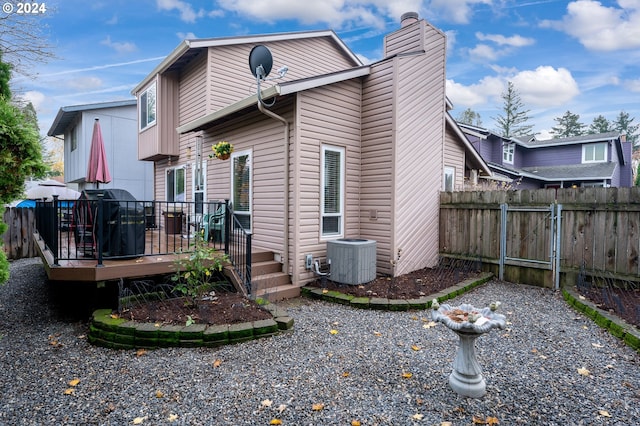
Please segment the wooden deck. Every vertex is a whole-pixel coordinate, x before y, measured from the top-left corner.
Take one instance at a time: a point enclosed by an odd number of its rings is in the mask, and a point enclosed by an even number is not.
[[[53,253],[45,247],[44,242],[37,233],[33,234],[36,249],[43,262],[48,278],[53,281],[76,281],[97,282],[129,278],[146,277],[173,273],[175,262],[180,256],[187,256],[179,251],[188,251],[190,246],[195,241],[191,238],[185,238],[181,235],[166,234],[159,230],[146,230],[145,235],[145,255],[122,259],[103,259],[102,265],[98,265],[98,259],[94,257],[82,257],[81,252],[75,246],[75,238],[69,238],[66,232],[61,232],[60,258],[55,264]],[[217,243],[218,248],[221,243]]]

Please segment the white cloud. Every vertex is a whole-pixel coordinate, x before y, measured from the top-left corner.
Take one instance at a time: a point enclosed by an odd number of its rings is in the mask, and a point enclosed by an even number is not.
[[[443,19],[457,23],[470,23],[472,12],[472,6],[479,4],[491,5],[493,0],[431,0],[429,6],[429,10]]]
[[[109,47],[113,49],[119,53],[131,53],[136,51],[138,49],[134,43],[126,42],[113,42],[110,36],[107,36],[105,40],[101,41],[101,45],[102,44]]]
[[[176,35],[180,40],[197,39],[196,35],[192,32],[185,33],[181,32],[178,32]]]
[[[36,112],[40,111],[42,106],[45,104],[46,96],[42,92],[36,91],[27,91],[20,97],[27,102],[31,102],[35,108]]]
[[[568,102],[580,93],[577,82],[574,79],[569,70],[562,68],[556,69],[550,66],[541,66],[533,70],[521,71],[510,79],[520,94],[522,100],[525,105],[544,107],[560,106]]]
[[[512,73],[485,77],[477,83],[466,86],[447,79],[446,94],[457,107],[470,107],[487,104],[502,105],[501,95],[506,89],[507,81],[512,81],[525,107],[534,107],[549,108],[565,104],[570,101],[580,93],[578,86],[569,71],[563,68],[555,69],[549,66],[542,66],[532,70],[528,70]]]
[[[471,59],[479,62],[486,61],[494,61],[500,56],[499,52],[494,49],[490,46],[484,44],[480,44],[475,47],[469,50],[469,55]]]
[[[106,24],[109,25],[115,25],[117,24],[119,20],[117,15],[114,14],[113,17],[106,21]]]
[[[457,31],[453,30],[447,30],[449,31],[445,31],[447,46],[447,52],[453,52],[454,49],[456,45],[457,37]]]
[[[160,10],[165,10],[169,11],[176,10],[180,12],[180,19],[185,22],[189,23],[193,23],[199,18],[205,16],[205,13],[203,9],[198,10],[197,12],[193,9],[192,5],[184,1],[178,0],[156,0],[157,8]]]
[[[531,38],[523,37],[519,35],[516,35],[508,37],[498,34],[485,34],[477,31],[476,36],[480,41],[491,41],[499,45],[503,46],[503,45],[515,47],[522,47],[532,45],[535,43],[535,39]]]
[[[608,51],[632,49],[640,48],[640,0],[618,0],[618,7],[605,7],[599,1],[591,0],[579,0],[568,3],[567,14],[559,21],[545,21],[541,22],[542,27],[551,28],[563,31],[575,38],[588,49],[602,51]]]
[[[629,80],[624,82],[624,87],[628,89],[628,90],[632,92],[636,92],[640,93],[640,79],[637,79],[633,80]]]
[[[68,80],[66,85],[70,88],[77,90],[84,90],[102,87],[103,83],[102,79],[95,77],[79,77]]]

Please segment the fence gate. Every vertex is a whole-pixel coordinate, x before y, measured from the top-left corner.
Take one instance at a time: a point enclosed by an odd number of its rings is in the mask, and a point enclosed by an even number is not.
[[[500,241],[499,279],[503,280],[505,265],[511,265],[534,266],[539,268],[551,270],[555,289],[559,289],[560,255],[561,237],[561,218],[562,204],[551,204],[547,207],[511,207],[506,203],[501,205]]]

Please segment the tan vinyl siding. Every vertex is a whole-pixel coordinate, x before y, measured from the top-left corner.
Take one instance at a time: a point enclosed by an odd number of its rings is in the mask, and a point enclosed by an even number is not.
[[[445,74],[445,38],[442,33],[428,26],[425,39],[426,54],[403,56],[396,58],[398,77],[396,116],[397,121],[396,188],[395,200],[397,221],[396,228],[395,254],[402,253],[395,270],[396,275],[436,264],[438,253],[438,224],[440,183],[442,179],[443,166],[442,162],[445,131]],[[407,28],[419,26],[413,25]]]
[[[326,239],[321,236],[320,178],[321,150],[322,145],[345,149],[345,200],[343,208],[344,221],[343,238],[356,238],[360,236],[360,195],[361,175],[360,166],[361,156],[360,141],[361,127],[360,122],[361,90],[360,80],[351,80],[298,94],[298,106],[299,132],[297,144],[295,172],[297,188],[296,206],[297,214],[297,235],[293,262],[295,282],[314,279],[314,275],[304,269],[304,255],[308,253],[317,258],[326,258]]]
[[[446,128],[444,154],[444,167],[451,167],[455,169],[455,175],[454,190],[464,190],[464,174],[465,154],[464,147],[458,137],[451,128],[447,124]],[[440,188],[442,190],[442,182]]]
[[[148,160],[159,159],[169,155],[177,155],[179,151],[177,132],[174,130],[177,125],[177,114],[176,105],[178,101],[178,88],[177,77],[171,73],[166,73],[159,76],[137,94],[138,98],[151,84],[156,83],[156,123],[145,129],[140,131],[138,139],[138,159],[143,160]],[[139,129],[140,111],[138,107],[137,118]]]
[[[267,88],[275,83],[289,81],[342,70],[355,66],[344,54],[337,54],[338,48],[330,38],[326,37],[313,38],[263,43],[270,50],[273,57],[273,67],[269,77],[276,77],[278,68],[286,65],[289,69],[285,77],[277,80],[264,82],[260,88]],[[253,44],[242,44],[209,48],[209,69],[211,80],[209,88],[209,112],[215,111],[223,107],[238,101],[256,93],[257,88],[255,78],[248,67],[248,60]]]
[[[409,52],[414,52],[423,50],[425,41],[422,36],[426,23],[423,21],[419,21],[400,29],[386,36],[384,46],[384,57],[389,57],[397,54]]]
[[[180,73],[179,98],[179,125],[192,121],[206,113],[206,107],[207,67],[206,69],[207,56],[205,51],[194,58]]]
[[[362,175],[360,211],[361,223],[361,238],[377,240],[377,269],[379,273],[389,274],[392,272],[390,263],[392,246],[393,212],[392,196],[394,181],[394,121],[394,100],[393,61],[387,61],[373,66],[371,74],[365,81],[363,85],[362,124]]]

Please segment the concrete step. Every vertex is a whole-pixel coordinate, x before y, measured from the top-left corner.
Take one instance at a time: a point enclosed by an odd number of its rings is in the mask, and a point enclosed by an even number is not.
[[[296,286],[292,284],[287,284],[269,288],[264,288],[256,290],[255,294],[257,298],[262,298],[267,300],[271,302],[274,302],[286,299],[295,298],[300,296],[300,287]]]

